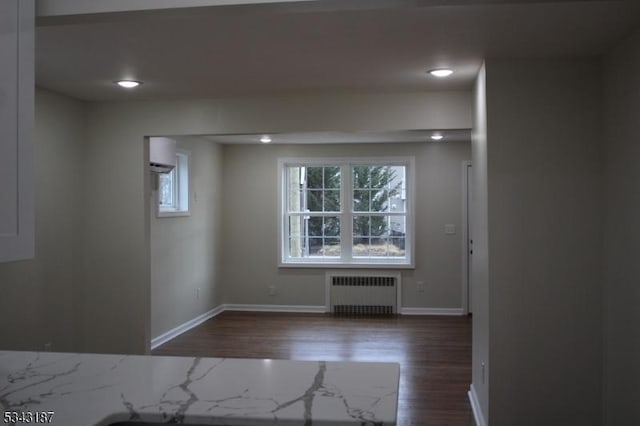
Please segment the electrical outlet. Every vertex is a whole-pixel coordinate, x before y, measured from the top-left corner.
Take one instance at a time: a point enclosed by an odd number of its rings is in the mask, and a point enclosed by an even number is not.
[[[417,281],[416,284],[416,288],[418,292],[424,292],[424,282],[422,281]]]
[[[269,296],[275,296],[277,293],[275,285],[271,285],[269,286],[268,287],[268,292]]]

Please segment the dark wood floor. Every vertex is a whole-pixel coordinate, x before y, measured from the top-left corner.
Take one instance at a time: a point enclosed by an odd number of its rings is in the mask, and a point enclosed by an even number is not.
[[[303,360],[321,360],[398,362],[401,366],[398,425],[459,426],[474,426],[467,393],[471,379],[471,319],[466,317],[410,316],[351,318],[317,314],[224,312],[154,350],[155,355],[261,358]]]

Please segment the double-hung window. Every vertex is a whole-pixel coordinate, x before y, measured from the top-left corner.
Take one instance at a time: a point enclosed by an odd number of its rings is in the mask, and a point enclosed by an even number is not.
[[[280,195],[281,265],[313,266],[326,264],[337,265],[389,265],[412,266],[413,200],[411,195],[413,188],[413,158],[371,158],[366,160],[356,159],[281,159],[279,165],[281,186]]]

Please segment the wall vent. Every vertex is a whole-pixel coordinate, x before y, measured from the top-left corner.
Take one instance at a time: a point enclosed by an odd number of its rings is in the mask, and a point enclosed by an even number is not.
[[[361,274],[327,273],[328,289],[328,310],[337,315],[392,315],[398,313],[400,274],[377,275]]]

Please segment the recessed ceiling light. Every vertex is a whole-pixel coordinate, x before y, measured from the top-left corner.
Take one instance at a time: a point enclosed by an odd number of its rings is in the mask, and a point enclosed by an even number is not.
[[[443,139],[443,135],[441,134],[433,134],[432,136],[431,134],[431,139],[436,141],[439,140]]]
[[[260,138],[260,142],[265,143],[265,144],[268,143],[272,142],[271,136],[265,135]]]
[[[129,80],[118,80],[120,81],[116,81],[116,84],[124,88],[134,88],[139,86],[143,83],[141,81]]]
[[[445,68],[440,68],[442,69],[437,69],[429,70],[428,73],[433,76],[440,78],[448,77],[449,76],[453,74],[453,70]]]

